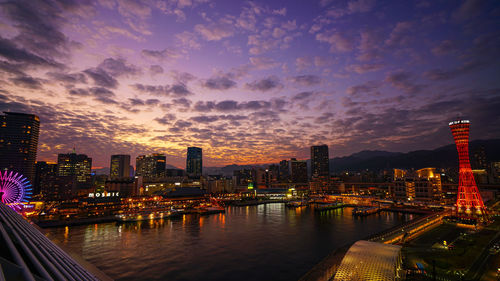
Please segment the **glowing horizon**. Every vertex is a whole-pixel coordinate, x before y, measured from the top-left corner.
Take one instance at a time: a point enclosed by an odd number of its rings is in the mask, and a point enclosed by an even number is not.
[[[2,83],[0,90],[0,110],[36,114],[41,118],[38,160],[55,162],[58,153],[68,153],[73,147],[92,158],[94,166],[108,167],[111,154],[130,154],[133,159],[139,154],[162,153],[167,156],[167,163],[184,169],[187,146],[202,147],[205,167],[241,164],[276,163],[283,159],[308,159],[311,145],[328,144],[331,157],[344,156],[363,150],[407,151],[434,148],[451,143],[446,125],[459,114],[475,123],[471,139],[499,137],[500,83],[499,79],[500,22],[498,2],[468,0],[450,3],[355,0],[332,1],[328,0],[276,2],[272,1],[146,0],[104,0],[94,2],[16,1],[0,4],[0,68]]]

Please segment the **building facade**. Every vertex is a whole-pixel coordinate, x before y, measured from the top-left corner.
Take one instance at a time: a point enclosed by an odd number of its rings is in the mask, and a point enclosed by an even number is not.
[[[186,172],[189,177],[197,178],[201,177],[202,173],[202,169],[203,165],[202,160],[202,148],[196,147],[188,147],[187,152],[186,168]]]
[[[290,167],[291,181],[294,183],[307,183],[308,181],[308,176],[307,161],[297,160],[293,157],[290,161]]]
[[[135,176],[142,176],[145,180],[149,180],[159,178],[165,176],[166,164],[166,156],[163,154],[159,154],[155,153],[150,155],[141,155],[136,158],[136,171]]]
[[[38,116],[30,114],[8,112],[4,112],[4,115],[0,115],[0,170],[10,170],[22,174],[32,182],[35,177],[35,165],[39,133],[40,121]]]
[[[407,171],[399,169],[394,169],[394,180],[393,195],[395,199],[405,201],[415,201],[428,202],[432,201],[437,203],[441,201],[443,196],[442,189],[441,176],[439,172],[437,172],[435,168],[424,168],[416,171]]]
[[[130,177],[130,155],[113,155],[111,156],[110,169],[110,179],[119,179],[126,178]]]
[[[74,150],[72,153],[62,154],[58,154],[58,168],[57,175],[63,177],[70,176],[74,177],[77,189],[83,189],[90,188],[92,183],[91,176],[92,158],[91,158],[84,154],[77,154]]]
[[[57,175],[57,164],[55,163],[51,163],[43,161],[37,161],[35,165],[35,177],[33,183],[33,194],[36,194],[35,195],[40,193],[43,185],[46,184],[48,178],[52,177]]]
[[[317,146],[311,146],[311,174],[312,178],[325,177],[329,177],[329,153],[327,145],[321,145]]]

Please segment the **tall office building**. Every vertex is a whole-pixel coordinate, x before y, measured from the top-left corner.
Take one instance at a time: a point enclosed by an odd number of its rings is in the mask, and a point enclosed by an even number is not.
[[[291,179],[293,183],[306,183],[308,182],[307,163],[306,161],[297,160],[293,157],[290,161],[290,167]]]
[[[159,154],[155,153],[150,155],[141,155],[136,158],[136,176],[143,176],[145,180],[153,179],[165,176],[166,164],[166,156],[163,154]]]
[[[322,145],[318,146],[311,146],[311,174],[313,178],[330,176],[329,175],[329,155],[328,146],[326,145]]]
[[[279,164],[279,181],[285,183],[286,183],[290,181],[290,165],[288,160],[281,160]]]
[[[4,115],[0,115],[0,170],[11,170],[22,174],[31,181],[33,181],[35,176],[35,165],[38,141],[40,121],[38,116],[30,114],[8,112],[4,112]]]
[[[41,191],[43,185],[46,184],[47,180],[49,177],[53,177],[57,175],[57,164],[55,163],[50,163],[43,161],[37,161],[35,165],[35,175],[33,183],[33,193],[38,195]]]
[[[91,176],[92,158],[90,158],[84,154],[77,154],[74,150],[72,153],[62,154],[58,154],[58,166],[57,175],[62,177],[69,176],[73,176],[76,184],[77,188],[81,189],[84,188],[89,188],[91,184]]]
[[[130,177],[130,155],[113,155],[111,156],[110,169],[110,178],[113,179],[117,179],[126,178]]]
[[[202,149],[197,147],[188,147],[187,154],[186,171],[188,176],[196,178],[201,177],[202,173]]]

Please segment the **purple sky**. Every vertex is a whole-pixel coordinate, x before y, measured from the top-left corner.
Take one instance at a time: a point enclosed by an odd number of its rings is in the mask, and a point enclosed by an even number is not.
[[[167,163],[184,168],[187,145],[203,147],[205,166],[230,164],[268,163],[291,157],[308,158],[310,145],[329,144],[331,156],[342,156],[366,149],[401,151],[435,148],[453,142],[447,122],[460,116],[471,120],[471,137],[475,139],[500,138],[500,2],[472,0],[460,1],[389,1],[359,0],[281,1],[135,0],[87,2],[86,1],[13,1],[0,3],[0,110],[33,113],[41,117],[41,126],[38,160],[55,160],[58,153],[68,152],[73,148],[94,158],[94,166],[108,166],[111,154],[131,154],[134,159],[139,154],[158,152],[167,154]]]

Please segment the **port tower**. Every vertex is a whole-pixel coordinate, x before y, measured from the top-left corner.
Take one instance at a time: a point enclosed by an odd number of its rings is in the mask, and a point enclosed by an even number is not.
[[[456,206],[458,214],[469,216],[475,216],[487,218],[486,210],[474,178],[469,159],[469,134],[470,120],[457,120],[449,123],[449,126],[453,135],[458,154],[459,162],[459,181]]]

